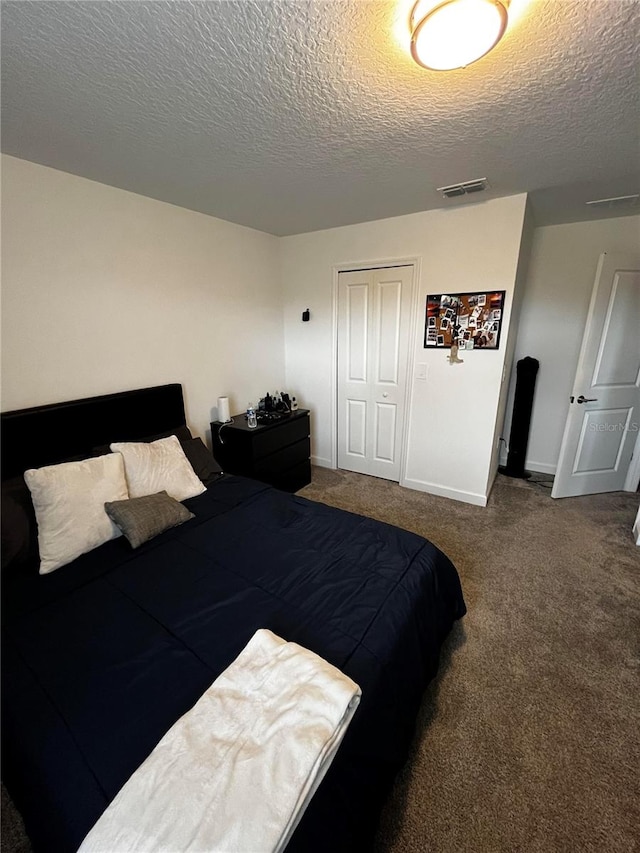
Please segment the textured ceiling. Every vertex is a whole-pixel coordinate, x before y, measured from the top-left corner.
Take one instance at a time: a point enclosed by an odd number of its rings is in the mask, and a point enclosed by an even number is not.
[[[408,56],[406,22],[411,3],[357,0],[261,0],[191,2],[3,0],[2,5],[2,151],[13,155],[282,236],[450,205],[434,189],[441,185],[487,176],[492,197],[530,191],[540,222],[593,218],[584,200],[640,191],[640,91],[639,68],[640,4],[631,0],[512,0],[510,28],[494,52],[465,70],[439,74],[419,68]]]

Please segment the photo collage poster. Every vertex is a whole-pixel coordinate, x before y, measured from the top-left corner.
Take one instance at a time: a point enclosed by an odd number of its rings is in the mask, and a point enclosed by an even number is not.
[[[494,350],[499,348],[505,291],[483,291],[457,294],[433,294],[427,296],[424,347],[449,348],[455,343],[461,350],[482,349]]]

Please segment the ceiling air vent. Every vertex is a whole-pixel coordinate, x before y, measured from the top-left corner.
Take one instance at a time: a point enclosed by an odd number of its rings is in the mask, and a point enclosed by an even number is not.
[[[597,209],[604,208],[608,209],[624,207],[632,207],[637,206],[640,194],[632,194],[623,196],[587,201],[586,204],[593,209]]]
[[[488,188],[488,182],[486,178],[481,178],[437,188],[437,191],[442,193],[444,198],[452,198],[482,191]]]

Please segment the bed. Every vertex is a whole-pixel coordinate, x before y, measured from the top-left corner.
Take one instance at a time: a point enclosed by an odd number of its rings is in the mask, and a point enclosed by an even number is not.
[[[40,575],[33,552],[3,568],[2,619],[2,778],[23,819],[35,853],[74,852],[127,780],[172,725],[196,702],[215,678],[237,657],[255,631],[265,628],[316,653],[350,677],[363,690],[360,704],[333,762],[287,846],[287,851],[369,851],[392,780],[406,759],[423,690],[436,673],[441,647],[454,622],[466,613],[457,569],[434,544],[410,532],[277,490],[254,480],[213,472],[203,493],[183,502],[195,517],[133,549],[124,537],[112,539],[49,574]],[[3,510],[5,489],[19,489],[23,471],[95,455],[115,441],[149,441],[160,435],[188,436],[182,386],[170,384],[2,414]]]

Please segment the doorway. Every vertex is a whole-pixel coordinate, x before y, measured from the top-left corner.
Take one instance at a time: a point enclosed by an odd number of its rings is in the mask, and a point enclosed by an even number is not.
[[[408,398],[408,386],[414,271],[413,263],[338,272],[337,304],[337,468],[400,482]]]

